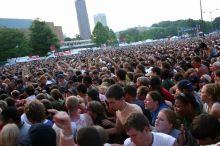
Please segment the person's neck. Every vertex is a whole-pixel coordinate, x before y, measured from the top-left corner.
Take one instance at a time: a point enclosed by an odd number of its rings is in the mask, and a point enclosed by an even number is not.
[[[118,110],[120,110],[120,112],[124,112],[128,105],[124,100],[121,107],[122,108]]]
[[[69,113],[71,120],[72,121],[77,121],[80,117],[80,113],[79,115],[78,111],[73,111],[75,112],[71,112]]]
[[[154,112],[158,109],[160,105],[157,105],[150,111]]]
[[[151,146],[152,145],[154,140],[153,133],[149,132],[146,136],[145,139],[147,140],[144,140],[142,145],[140,146]]]

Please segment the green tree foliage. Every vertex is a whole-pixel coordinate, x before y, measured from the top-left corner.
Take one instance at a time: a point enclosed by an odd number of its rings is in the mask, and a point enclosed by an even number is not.
[[[28,45],[28,44],[24,35],[21,31],[14,29],[5,28],[1,28],[0,31],[0,52],[1,50],[0,57],[0,61],[4,61],[8,59],[8,58],[12,58],[20,56],[26,56],[30,54],[31,54],[32,51]]]
[[[31,30],[30,39],[29,43],[31,48],[33,48],[33,53],[36,55],[44,56],[45,55],[50,51],[50,46],[54,46],[53,45],[57,47],[59,46],[57,37],[54,35],[52,31],[49,27],[44,21],[34,20],[30,29]]]
[[[109,45],[113,45],[117,43],[117,40],[115,35],[113,31],[114,30],[109,29],[109,28],[104,26],[99,22],[97,23],[96,24],[92,33],[92,39],[94,43],[98,46],[101,46],[103,44]]]
[[[220,17],[217,17],[213,22],[197,20],[189,19],[185,20],[169,21],[162,21],[158,23],[153,24],[150,28],[148,28],[144,31],[139,31],[139,29],[137,28],[131,28],[124,31],[119,32],[119,41],[121,42],[125,42],[129,43],[132,42],[136,42],[148,39],[157,39],[164,38],[172,36],[182,35],[185,33],[189,33],[192,35],[196,35],[198,31],[201,31],[205,33],[209,33],[217,29],[220,29]]]
[[[70,37],[66,37],[65,39],[64,37],[64,41],[71,41],[71,38]]]

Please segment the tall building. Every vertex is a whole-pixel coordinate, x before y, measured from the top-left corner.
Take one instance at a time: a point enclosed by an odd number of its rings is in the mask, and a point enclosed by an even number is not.
[[[76,10],[77,14],[78,24],[80,35],[82,39],[90,39],[91,35],[90,27],[89,22],[87,10],[85,0],[76,0],[75,3]]]
[[[97,22],[103,23],[102,24],[103,26],[107,26],[107,24],[106,15],[102,13],[101,13],[94,15],[94,20],[95,26]]]

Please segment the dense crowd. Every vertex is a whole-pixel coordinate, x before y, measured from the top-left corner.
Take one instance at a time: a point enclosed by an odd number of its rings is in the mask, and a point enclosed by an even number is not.
[[[217,145],[220,141],[220,41],[220,34],[216,33],[202,38],[198,37],[175,40],[160,41],[120,48],[107,48],[94,51],[89,50],[70,56],[52,58],[44,60],[21,63],[9,66],[1,67],[0,72],[0,146],[7,146],[108,146],[182,146]]]

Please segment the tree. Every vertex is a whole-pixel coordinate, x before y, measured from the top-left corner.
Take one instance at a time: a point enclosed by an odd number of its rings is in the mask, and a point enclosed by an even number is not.
[[[71,38],[70,37],[66,37],[65,39],[64,37],[64,41],[71,41]]]
[[[92,40],[96,45],[97,46],[101,46],[102,44],[111,45],[117,45],[118,43],[116,36],[113,30],[111,29],[109,29],[109,27],[104,26],[99,22],[97,22],[92,33]]]
[[[59,46],[58,42],[59,42],[56,36],[57,35],[54,35],[52,31],[49,27],[44,21],[34,20],[31,26],[30,31],[31,29],[30,39],[29,43],[30,43],[31,48],[33,48],[33,53],[37,55],[43,56],[47,54],[50,50],[51,45],[52,46],[56,46],[57,47]]]
[[[99,21],[98,24],[97,22],[92,33],[92,39],[94,43],[98,46],[103,45],[101,44],[106,44],[107,40],[108,42],[109,36],[109,32],[108,28],[103,26]]]
[[[0,30],[0,52],[1,50],[0,57],[0,61],[4,61],[9,58],[15,58],[13,57],[24,56],[29,55],[31,52],[32,51],[28,45],[27,41],[23,33],[20,31],[16,29],[2,28]]]

